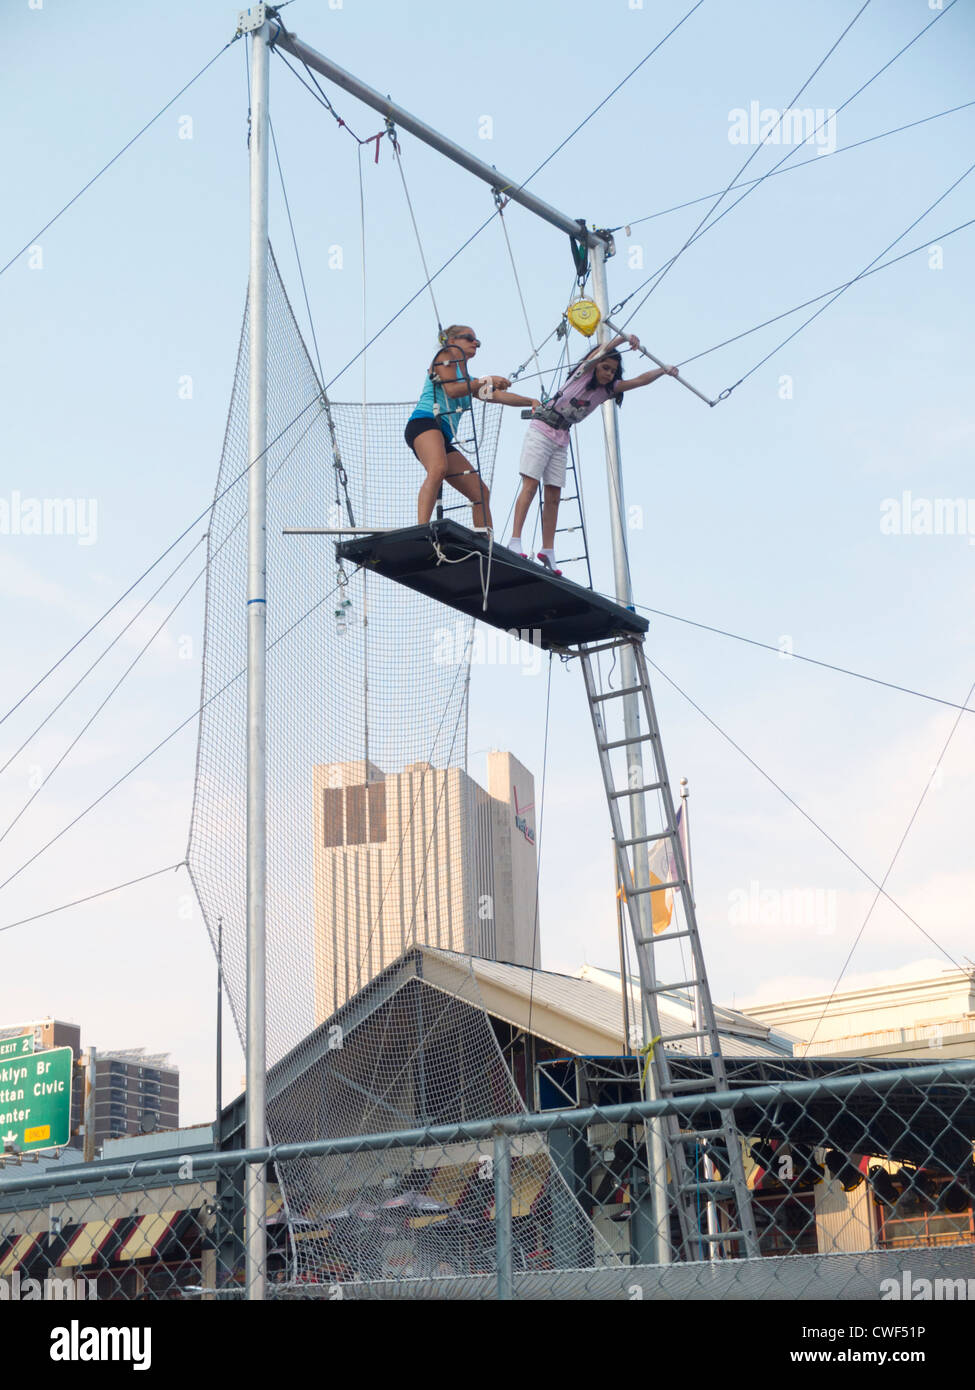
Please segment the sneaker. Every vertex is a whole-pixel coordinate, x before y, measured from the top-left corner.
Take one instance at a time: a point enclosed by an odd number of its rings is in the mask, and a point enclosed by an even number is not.
[[[539,551],[537,557],[544,569],[545,568],[556,577],[562,577],[562,571],[554,566],[552,562],[544,551]]]

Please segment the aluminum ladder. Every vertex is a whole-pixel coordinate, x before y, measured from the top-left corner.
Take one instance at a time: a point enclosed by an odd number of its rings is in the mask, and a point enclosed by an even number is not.
[[[674,1098],[729,1090],[698,930],[695,910],[649,680],[642,638],[623,637],[572,649],[580,659],[610,813],[619,875],[636,950],[648,1043],[661,1039],[660,1004],[666,995],[689,995],[692,1013],[687,1030],[670,1034],[650,1049],[648,1098]],[[698,1129],[695,1115],[669,1116],[657,1126],[669,1175],[667,1206],[677,1205],[684,1259],[715,1258],[722,1253],[744,1258],[760,1254],[754,1215],[745,1176],[740,1137],[731,1111],[722,1110],[718,1126]],[[600,691],[594,657],[611,651],[618,660],[618,688]],[[676,1078],[664,1047],[700,1059],[694,1079]],[[658,793],[663,830],[648,833],[645,820],[645,797]],[[671,894],[671,925],[653,931],[653,904],[661,908],[660,894]],[[651,881],[650,856],[667,867]],[[643,752],[650,751],[653,772],[643,773]],[[625,826],[621,803],[630,805]],[[663,1223],[669,1241],[669,1213]],[[663,841],[670,852],[660,855]]]

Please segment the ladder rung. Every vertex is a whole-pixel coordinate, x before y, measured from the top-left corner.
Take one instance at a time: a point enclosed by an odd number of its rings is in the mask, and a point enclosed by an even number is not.
[[[697,1038],[709,1038],[709,1030],[706,1028],[669,1035],[665,1040],[667,1042]]]
[[[650,893],[682,888],[682,882],[676,881],[668,881],[657,884],[644,887],[630,887],[625,890],[626,897],[630,897]]]
[[[672,931],[668,930],[658,936],[648,938],[644,937],[636,937],[636,941],[639,946],[648,946],[661,943],[664,937],[666,937],[667,942],[690,937],[692,933],[688,930]]]
[[[656,842],[673,836],[678,832],[667,830],[662,832],[636,837],[624,839],[619,839],[615,841],[616,845],[621,848],[631,846]]]
[[[623,688],[592,696],[591,703],[598,703],[617,698],[630,694],[639,693],[645,688],[637,684],[637,686]]]
[[[715,1093],[713,1082],[709,1085],[709,1077],[689,1080],[668,1082],[666,1086],[660,1088],[665,1097],[677,1092],[697,1091],[703,1094]]]
[[[690,1180],[680,1188],[680,1192],[696,1192],[700,1191],[717,1193],[721,1192],[730,1194],[736,1192],[735,1185],[730,1181],[698,1181]]]
[[[722,1128],[714,1128],[691,1131],[683,1131],[678,1135],[674,1137],[674,1142],[688,1143],[715,1138],[727,1138],[726,1131]]]
[[[631,644],[632,638],[620,638],[593,646],[580,645],[579,650],[579,654],[586,657],[590,657],[607,651],[618,650],[620,647]]]
[[[603,752],[622,747],[635,745],[635,744],[649,741],[655,736],[651,733],[647,733],[630,738],[626,738],[619,740],[598,744],[599,749]]]
[[[650,784],[645,784],[638,787],[609,792],[610,798],[617,799],[623,797],[635,795],[657,790],[663,789],[666,784],[662,782],[657,782]]]
[[[687,980],[670,982],[663,984],[655,984],[653,991],[663,993],[689,987],[699,987],[703,982],[699,979]],[[707,1035],[702,1030],[702,1033],[697,1033],[693,1036]]]
[[[747,1238],[744,1231],[737,1229],[730,1230],[716,1233],[711,1233],[704,1231],[694,1232],[694,1239],[699,1239],[716,1243],[721,1243],[725,1241],[736,1241],[743,1240]]]

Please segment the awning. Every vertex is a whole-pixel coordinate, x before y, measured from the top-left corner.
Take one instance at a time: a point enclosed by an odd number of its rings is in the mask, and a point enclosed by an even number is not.
[[[8,1242],[0,1255],[0,1277],[6,1278],[12,1275],[15,1270],[27,1262],[29,1258],[35,1254],[41,1241],[46,1238],[46,1233],[35,1233],[8,1238]]]
[[[132,1218],[126,1217],[110,1221],[92,1221],[79,1225],[56,1260],[57,1267],[81,1267],[100,1262],[101,1257],[106,1255],[117,1242],[120,1232],[131,1223]]]
[[[116,1258],[118,1263],[147,1259],[158,1256],[164,1244],[174,1233],[180,1221],[187,1213],[181,1210],[174,1210],[161,1213],[145,1215],[139,1218],[138,1223],[124,1242]]]

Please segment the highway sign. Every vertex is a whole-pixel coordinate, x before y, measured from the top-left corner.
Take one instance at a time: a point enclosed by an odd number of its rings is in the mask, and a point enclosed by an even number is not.
[[[73,1062],[72,1048],[66,1047],[0,1061],[0,1144],[21,1152],[64,1146],[69,1142]]]
[[[30,1054],[34,1052],[34,1035],[32,1031],[17,1036],[6,1038],[0,1038],[0,1063],[19,1057]]]

